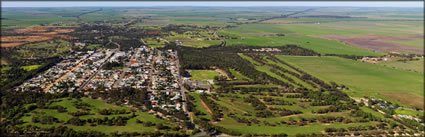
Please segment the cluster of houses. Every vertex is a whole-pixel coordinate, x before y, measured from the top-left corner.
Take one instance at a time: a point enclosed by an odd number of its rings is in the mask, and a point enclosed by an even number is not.
[[[116,83],[119,79],[122,72],[120,69],[115,70],[111,69],[104,69],[102,66],[98,71],[94,76],[94,77],[90,79],[85,86],[81,88],[84,90],[88,90],[92,89],[103,88],[106,90],[113,88],[114,83]],[[122,51],[117,51],[107,60],[103,63],[119,62],[121,61],[120,58],[126,58],[126,52]]]
[[[400,109],[407,109],[409,108],[405,108],[397,106],[393,106],[390,102],[382,100],[383,99],[369,98],[365,98],[367,97],[361,99],[363,100],[365,105],[371,105],[370,107],[374,108],[377,107],[385,109],[389,109],[393,110]],[[394,116],[396,117],[408,119],[416,121],[419,123],[425,126],[424,121],[423,121],[419,118],[413,116],[401,114],[395,114]],[[378,112],[384,113],[386,113],[382,111],[380,111]],[[411,109],[413,111],[417,111],[412,109]],[[423,112],[422,110],[421,112]]]
[[[59,87],[55,84],[64,77],[63,76],[67,74],[69,75],[73,69],[87,60],[87,58],[91,56],[91,53],[85,52],[76,52],[74,55],[65,57],[65,59],[53,66],[49,69],[42,73],[26,81],[15,89],[17,91],[53,91],[58,90]]]
[[[179,69],[177,65],[177,52],[172,50],[162,51],[157,50],[155,55],[153,59],[153,70],[151,74],[151,91],[148,96],[149,96],[153,107],[159,108],[163,110],[169,111],[174,110],[180,111],[182,108],[182,100],[179,83],[179,72],[178,74]]]
[[[375,64],[379,62],[384,62],[389,61],[389,58],[387,57],[364,57],[361,59],[359,60],[363,62],[371,63]]]
[[[145,46],[141,46],[141,47],[134,49],[133,49],[128,53],[127,57],[129,60],[129,62],[126,62],[124,66],[123,73],[119,82],[118,81],[114,87],[114,88],[127,87],[131,87],[137,89],[145,88],[147,83],[148,83],[147,80],[149,80],[150,73],[152,70],[152,63],[154,52],[152,49]]]
[[[113,88],[130,87],[138,89],[148,89],[148,97],[152,103],[152,107],[168,111],[178,111],[182,110],[182,102],[183,98],[181,94],[179,79],[180,79],[177,52],[172,50],[162,51],[144,46],[124,51],[112,50],[108,49],[104,50],[78,52],[67,57],[62,61],[44,72],[20,85],[16,90],[20,91],[27,90],[33,91],[58,92],[87,91],[98,89],[102,89],[102,91],[107,91]],[[121,64],[117,68],[105,67],[107,63],[114,64]]]
[[[280,52],[281,50],[277,48],[260,48],[256,49],[244,49],[244,51],[248,51],[263,52]]]

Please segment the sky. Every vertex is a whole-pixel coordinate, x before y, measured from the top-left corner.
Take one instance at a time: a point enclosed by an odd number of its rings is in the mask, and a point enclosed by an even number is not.
[[[241,1],[215,2],[208,2],[204,1],[200,2],[192,1],[188,2],[188,1],[183,2],[173,1],[152,2],[146,1],[137,1],[115,2],[111,1],[107,2],[103,1],[79,2],[75,1],[70,2],[46,1],[20,1],[22,2],[14,1],[16,2],[8,1],[1,1],[1,7],[96,7],[142,7],[165,6],[209,6],[232,7],[239,7],[262,6],[309,6],[332,7],[415,7],[424,8],[424,1],[408,2],[397,1],[367,2],[368,1],[363,2],[359,1],[353,2],[354,1],[348,2],[317,2],[319,1],[313,2],[303,1],[295,2],[282,2],[245,2]]]

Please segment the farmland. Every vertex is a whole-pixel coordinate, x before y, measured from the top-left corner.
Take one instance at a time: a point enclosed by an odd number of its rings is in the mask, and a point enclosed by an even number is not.
[[[33,8],[2,8],[1,67],[0,95],[2,112],[0,122],[1,133],[15,137],[17,133],[21,136],[49,134],[53,136],[245,136],[423,136],[424,126],[424,43],[423,8],[314,7],[224,7],[204,6],[164,7],[160,6],[134,7],[95,7]]]
[[[299,67],[300,67],[318,77],[327,81],[337,81],[348,86],[351,90],[347,92],[354,96],[370,96],[381,97],[383,93],[387,92],[398,93],[403,93],[401,94],[397,94],[403,96],[404,93],[406,96],[413,95],[410,97],[416,96],[415,98],[403,98],[406,100],[399,100],[402,102],[409,102],[409,100],[416,99],[415,103],[411,102],[410,105],[416,105],[422,106],[419,100],[423,100],[423,93],[424,87],[419,83],[423,83],[423,75],[419,73],[395,69],[389,67],[359,62],[351,60],[334,57],[300,57],[280,56],[279,58]]]

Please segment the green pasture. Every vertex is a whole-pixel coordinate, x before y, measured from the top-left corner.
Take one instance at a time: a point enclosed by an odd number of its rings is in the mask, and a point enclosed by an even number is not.
[[[405,61],[407,62],[399,61],[393,61],[378,63],[380,65],[391,67],[398,69],[412,71],[422,73],[424,73],[424,59],[422,58],[418,59],[420,60],[410,61]]]
[[[278,58],[287,62],[321,79],[328,81],[333,81],[339,84],[343,84],[350,87],[349,94],[357,97],[368,96],[373,96],[383,98],[383,96],[378,93],[405,93],[399,96],[407,95],[407,94],[420,97],[424,97],[423,91],[424,89],[423,84],[424,76],[420,73],[401,70],[375,64],[366,63],[353,60],[336,57],[317,57],[283,56],[277,56]],[[403,97],[401,101],[405,100]]]

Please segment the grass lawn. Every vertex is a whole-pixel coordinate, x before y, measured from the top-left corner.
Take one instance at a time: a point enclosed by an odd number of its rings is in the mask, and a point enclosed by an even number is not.
[[[213,80],[215,76],[220,76],[220,74],[213,70],[191,70],[190,75],[191,75],[191,79],[196,80],[206,80],[210,79]]]
[[[383,97],[380,93],[398,93],[402,96],[418,97],[416,99],[408,98],[398,99],[400,102],[412,105],[408,102],[423,100],[424,93],[423,92],[424,88],[423,86],[424,78],[423,74],[403,70],[395,69],[389,67],[367,63],[336,57],[310,57],[288,56],[276,56],[279,58],[315,76],[327,81],[333,81],[339,84],[344,84],[350,88],[349,94],[357,97],[368,96],[373,96],[381,98]],[[396,99],[393,96],[392,99]]]

